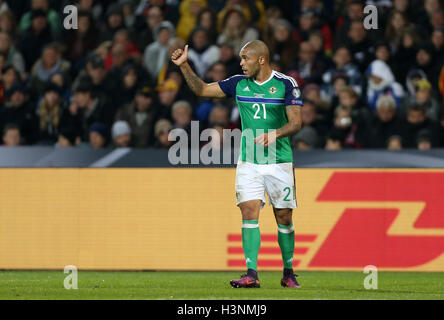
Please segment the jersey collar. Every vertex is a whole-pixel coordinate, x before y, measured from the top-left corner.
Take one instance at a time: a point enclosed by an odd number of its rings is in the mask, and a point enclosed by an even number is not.
[[[275,72],[276,71],[272,70],[270,77],[265,81],[261,83],[260,83],[255,80],[253,80],[257,85],[261,86],[268,82],[269,81],[274,77],[275,73]]]

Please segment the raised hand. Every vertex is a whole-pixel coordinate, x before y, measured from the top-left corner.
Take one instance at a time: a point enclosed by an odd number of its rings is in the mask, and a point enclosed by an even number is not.
[[[179,49],[175,50],[172,55],[171,58],[171,59],[177,66],[181,66],[183,63],[187,62],[188,54],[188,45],[186,45],[184,49],[185,50]]]

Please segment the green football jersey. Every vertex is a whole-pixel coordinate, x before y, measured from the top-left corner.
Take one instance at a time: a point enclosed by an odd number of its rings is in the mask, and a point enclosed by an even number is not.
[[[220,87],[226,95],[235,97],[238,106],[241,119],[242,129],[242,136],[239,156],[239,160],[259,164],[267,164],[276,163],[293,162],[293,156],[290,141],[290,137],[279,138],[276,142],[268,147],[264,147],[254,143],[254,138],[264,133],[268,133],[285,125],[288,121],[285,107],[288,105],[302,105],[302,101],[301,92],[296,82],[293,78],[273,70],[270,78],[262,83],[258,83],[254,79],[241,75],[237,75],[219,82]]]

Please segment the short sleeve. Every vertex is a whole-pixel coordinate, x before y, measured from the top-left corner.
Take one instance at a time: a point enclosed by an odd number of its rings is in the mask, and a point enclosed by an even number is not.
[[[301,91],[295,79],[288,77],[287,77],[283,79],[283,80],[285,84],[285,105],[297,105],[302,106],[303,104]]]
[[[228,96],[232,97],[236,95],[236,89],[237,83],[241,80],[245,78],[245,76],[241,75],[236,75],[231,77],[224,80],[218,82],[219,85],[222,91]]]

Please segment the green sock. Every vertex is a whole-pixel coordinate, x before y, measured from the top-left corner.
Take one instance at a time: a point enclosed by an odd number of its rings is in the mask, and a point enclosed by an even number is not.
[[[290,225],[286,225],[278,224],[278,242],[281,250],[284,268],[288,269],[292,269],[293,257],[294,250],[295,244],[295,237],[293,224],[291,223]]]
[[[257,264],[258,254],[261,242],[260,235],[258,220],[242,220],[242,244],[245,257],[246,261],[247,269],[257,270]]]

